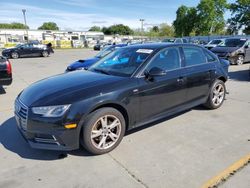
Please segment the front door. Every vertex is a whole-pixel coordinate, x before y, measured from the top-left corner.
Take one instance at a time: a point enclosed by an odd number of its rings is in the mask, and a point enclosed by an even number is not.
[[[161,76],[155,76],[151,81],[142,76],[139,81],[138,93],[140,102],[140,108],[139,106],[140,113],[139,117],[138,122],[145,122],[152,119],[163,115],[170,110],[175,108],[184,103],[186,96],[186,82],[183,76],[183,71],[181,67],[181,60],[179,50],[179,48],[175,47],[171,47],[162,50],[155,55],[149,63],[145,69],[145,70],[149,71],[151,69],[156,67],[166,71],[166,74]]]

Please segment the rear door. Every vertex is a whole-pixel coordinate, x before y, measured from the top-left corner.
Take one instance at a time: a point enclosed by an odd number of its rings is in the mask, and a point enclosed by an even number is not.
[[[185,61],[185,76],[187,80],[187,102],[197,102],[200,100],[206,100],[207,97],[209,92],[210,86],[212,82],[212,78],[214,77],[216,68],[214,63],[213,62],[217,60],[216,59],[212,60],[212,62],[206,62],[208,61],[204,53],[202,48],[191,46],[182,47]]]

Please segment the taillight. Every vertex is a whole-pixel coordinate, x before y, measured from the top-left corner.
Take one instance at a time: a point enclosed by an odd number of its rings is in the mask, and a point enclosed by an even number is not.
[[[7,74],[11,74],[12,73],[12,69],[11,64],[9,60],[6,61],[7,70]]]

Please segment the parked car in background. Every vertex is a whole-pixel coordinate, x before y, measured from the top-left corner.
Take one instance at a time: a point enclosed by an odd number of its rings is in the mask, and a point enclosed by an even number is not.
[[[168,38],[163,40],[162,41],[162,42],[171,43],[188,43],[188,40],[184,38]]]
[[[240,65],[244,63],[245,62],[249,62],[250,60],[250,40],[246,38],[226,38],[224,42],[216,47],[211,49],[212,52],[218,55],[218,57],[223,58],[229,60],[231,64],[235,64]]]
[[[7,58],[0,56],[0,86],[5,85],[10,85],[12,82],[12,69],[10,61]]]
[[[73,63],[68,66],[65,72],[75,71],[76,70],[86,69],[90,66],[95,63],[99,60],[113,51],[118,48],[120,48],[128,45],[126,44],[116,44],[118,45],[113,45],[105,47],[103,50],[98,53],[95,57],[84,60],[79,60]]]
[[[112,45],[111,43],[101,42],[99,43],[98,43],[95,45],[94,45],[93,49],[97,51],[99,51],[103,49],[103,48],[107,46]]]
[[[41,44],[27,43],[25,44],[19,44],[16,46],[12,48],[8,48],[3,50],[2,53],[2,55],[6,57],[15,59],[21,57],[30,57],[39,56],[48,57],[53,50],[49,46]]]
[[[213,48],[219,46],[217,45],[221,45],[224,41],[224,39],[216,39],[212,40],[207,44],[203,46],[209,50]]]
[[[195,45],[185,44],[173,44],[159,43],[153,44],[131,45],[114,51],[94,64],[89,69],[67,74],[62,74],[38,81],[22,91],[15,100],[15,115],[18,128],[32,148],[59,150],[71,150],[78,149],[81,144],[85,149],[94,154],[104,154],[114,149],[121,141],[126,131],[166,117],[204,103],[208,108],[213,109],[219,108],[223,103],[226,91],[225,83],[228,75],[228,61],[220,61],[216,55],[204,48]]]

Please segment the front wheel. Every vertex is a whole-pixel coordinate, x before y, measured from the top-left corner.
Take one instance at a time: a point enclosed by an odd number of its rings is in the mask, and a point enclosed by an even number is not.
[[[43,57],[48,57],[49,55],[50,54],[46,51],[43,51],[42,54]]]
[[[209,108],[210,109],[216,109],[220,107],[223,103],[225,98],[226,90],[225,83],[221,80],[215,80],[215,81],[210,89],[209,97],[208,98],[206,104],[205,102],[205,106]]]
[[[106,153],[112,150],[119,145],[124,135],[125,131],[125,121],[123,116],[120,112],[113,108],[102,108],[95,111],[89,115],[86,121],[83,126],[82,133],[81,143],[86,150],[93,154],[97,154],[97,155]]]
[[[16,52],[12,52],[11,55],[12,58],[15,59],[19,58],[19,54]]]

